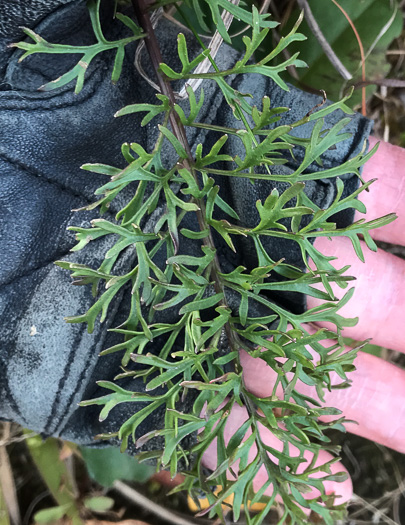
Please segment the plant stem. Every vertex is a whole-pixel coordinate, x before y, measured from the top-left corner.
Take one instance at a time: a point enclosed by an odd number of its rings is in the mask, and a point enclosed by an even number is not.
[[[192,173],[199,188],[200,187],[198,178],[193,167],[194,161],[189,143],[188,142],[185,129],[177,113],[174,109],[176,103],[174,93],[170,83],[159,71],[159,67],[163,60],[160,49],[148,12],[148,6],[146,0],[132,0],[134,11],[140,26],[146,33],[145,42],[158,83],[162,93],[168,97],[172,109],[169,114],[169,121],[171,125],[173,133],[184,148],[187,154],[187,159],[183,160],[183,166]],[[215,245],[210,227],[206,220],[205,203],[203,199],[198,199],[197,203],[200,209],[196,212],[199,225],[201,231],[208,230],[208,234],[203,240],[203,244],[216,252]],[[211,276],[216,293],[222,293],[224,297],[221,301],[221,305],[228,307],[225,294],[225,290],[221,280],[218,274],[221,273],[221,269],[218,257],[217,254],[211,264]],[[237,343],[238,337],[232,329],[229,323],[226,323],[225,330],[231,350],[237,350],[239,347]],[[177,251],[176,245],[174,250]]]
[[[158,42],[148,13],[148,6],[145,0],[132,0],[132,4],[139,24],[146,33],[145,44],[149,54],[153,68],[157,77],[158,83],[162,93],[167,96],[172,107],[176,104],[175,100],[174,93],[169,82],[159,73],[159,67],[163,60]],[[170,111],[169,120],[174,134],[186,151],[190,161],[192,162],[192,153],[186,137],[186,133],[184,127],[178,117],[176,112]]]

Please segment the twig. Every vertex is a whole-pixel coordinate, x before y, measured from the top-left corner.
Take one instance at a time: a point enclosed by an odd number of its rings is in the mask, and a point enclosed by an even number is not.
[[[357,495],[353,495],[352,502],[361,504],[368,510],[372,512],[376,515],[378,515],[378,518],[389,525],[398,525],[398,523],[394,521],[388,516],[385,514],[379,509],[359,496]],[[352,515],[352,519],[354,517],[353,513]]]
[[[350,80],[353,78],[351,74],[342,63],[335,53],[323,34],[308,4],[307,0],[297,0],[299,7],[304,10],[305,18],[309,26],[315,37],[318,41],[324,52],[326,56],[338,73],[346,80]]]
[[[272,6],[275,7],[276,3],[279,4],[282,10],[282,16],[278,15],[277,20],[280,24],[280,30],[282,30],[291,19],[292,14],[295,7],[296,1],[297,0],[284,0],[283,2],[273,2]],[[274,10],[277,11],[277,8]],[[286,4],[285,6],[282,4]]]
[[[142,54],[143,49],[144,51],[145,45],[145,41],[143,38],[138,45],[135,53],[134,64],[136,68],[139,73],[156,91],[160,92],[160,88],[147,74],[143,68],[141,60]],[[163,8],[159,8],[158,10],[153,12],[151,16],[152,27],[155,28],[157,24],[163,13]]]
[[[370,85],[374,85],[387,87],[394,88],[404,88],[405,86],[405,80],[397,79],[375,79],[373,80],[369,80],[357,82],[354,86],[355,89]]]
[[[191,518],[185,519],[169,510],[168,508],[165,508],[152,501],[148,498],[136,490],[121,481],[118,480],[113,483],[113,488],[130,501],[146,509],[147,511],[164,520],[175,525],[192,525],[192,523],[199,523]]]
[[[36,434],[37,433],[33,432],[32,433],[14,437],[10,436],[9,438],[0,440],[0,447],[6,446],[13,443],[17,443],[22,442],[31,437],[35,436]]]
[[[320,107],[322,107],[327,101],[327,97],[326,93],[322,88],[320,91],[322,95],[323,98],[321,102],[317,104],[311,109],[308,111],[305,117],[309,117],[314,111]]]
[[[364,82],[366,78],[365,63],[365,57],[363,44],[359,34],[353,22],[346,11],[342,7],[336,0],[331,0],[338,8],[343,14],[347,20],[353,31],[357,40],[359,47],[361,57],[362,79]],[[366,92],[364,86],[362,89],[362,114],[366,117]]]
[[[360,477],[361,473],[361,469],[359,463],[351,450],[349,445],[345,442],[343,445],[343,451],[344,453],[352,464],[354,469],[354,473],[351,476],[352,481],[356,480]]]

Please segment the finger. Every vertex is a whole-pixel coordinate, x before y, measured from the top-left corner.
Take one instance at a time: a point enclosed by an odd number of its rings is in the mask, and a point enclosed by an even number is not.
[[[371,337],[375,344],[405,353],[405,343],[402,335],[403,317],[405,306],[405,261],[384,251],[372,252],[361,242],[365,258],[364,264],[355,256],[349,239],[335,237],[331,241],[326,238],[317,238],[314,246],[325,255],[338,257],[338,261],[331,261],[338,269],[348,264],[352,266],[348,273],[357,278],[354,283],[355,291],[353,298],[338,312],[345,317],[358,317],[360,322],[354,327],[344,329],[344,335],[360,341]],[[308,308],[318,306],[322,301],[308,296],[307,301]],[[337,297],[342,297],[346,291],[332,284],[333,290]],[[327,323],[319,323],[320,326],[327,326]]]
[[[405,149],[390,144],[382,141],[376,153],[364,166],[362,176],[366,182],[372,179],[379,179],[371,185],[369,192],[363,191],[360,196],[360,200],[364,203],[367,209],[366,216],[356,211],[355,220],[363,218],[371,220],[393,212],[398,213],[398,219],[388,225],[370,232],[373,238],[394,244],[405,245],[405,215],[402,211],[405,195]],[[378,142],[374,137],[369,137],[371,148]]]
[[[346,423],[345,427],[352,433],[377,442],[383,445],[401,452],[405,454],[405,371],[373,355],[360,352],[355,361],[356,371],[347,375],[352,382],[351,388],[341,389],[335,389],[330,392],[325,392],[325,406],[338,408],[346,418],[358,423]],[[261,358],[255,358],[243,351],[240,355],[245,385],[256,397],[267,397],[272,394],[276,373]],[[297,381],[296,388],[298,392],[316,399],[317,395],[315,389]],[[342,380],[335,374],[331,374],[332,384],[338,385]],[[330,341],[321,343],[329,347],[334,343]],[[330,417],[322,420],[327,421],[334,419]]]
[[[248,418],[247,409],[235,404],[232,409],[226,424],[224,432],[225,444],[228,444],[230,439]],[[336,505],[349,501],[352,495],[352,483],[348,475],[346,480],[342,482],[328,481],[323,482],[326,494],[336,494]],[[259,430],[261,438],[265,444],[281,452],[283,451],[283,443],[279,440],[266,428],[259,424]],[[217,467],[217,456],[216,439],[210,445],[204,455],[203,459],[203,463],[208,469],[215,470]],[[264,467],[261,467],[256,476],[253,483],[256,492],[268,481],[268,475]],[[334,458],[328,452],[321,451],[314,466],[320,466]],[[311,452],[303,454],[308,463],[302,463],[297,470],[298,473],[302,473],[313,457]],[[332,475],[341,472],[347,472],[341,463],[334,463],[331,466]],[[307,499],[311,499],[320,496],[318,489],[314,489],[303,496]],[[257,451],[256,445],[252,445],[249,454],[249,459],[251,462],[255,458]],[[299,450],[290,445],[289,450],[291,457],[299,456]],[[320,472],[312,475],[313,479],[325,476],[325,473]],[[265,492],[266,495],[271,495],[273,490],[271,484]],[[233,473],[229,472],[227,474],[228,479],[234,479]],[[277,464],[278,462],[276,458],[270,455],[273,462]],[[245,440],[252,434],[249,430],[245,436]],[[231,469],[237,472],[237,462]]]

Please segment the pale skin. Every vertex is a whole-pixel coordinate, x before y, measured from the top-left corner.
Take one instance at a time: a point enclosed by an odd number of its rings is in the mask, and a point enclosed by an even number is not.
[[[403,336],[403,313],[405,309],[405,261],[380,249],[376,254],[364,247],[366,265],[355,256],[350,240],[343,238],[317,238],[315,246],[324,254],[338,257],[338,268],[351,264],[349,274],[356,277],[354,298],[340,312],[347,317],[360,317],[356,327],[345,329],[344,335],[360,341],[371,337],[372,343],[405,353],[405,344]],[[334,390],[326,394],[326,405],[339,408],[347,419],[355,420],[358,424],[350,423],[346,425],[347,430],[391,448],[405,453],[405,371],[377,357],[360,352],[355,362],[357,371],[349,375],[353,385],[350,389]],[[369,193],[363,192],[360,197],[367,207],[367,215],[356,212],[355,220],[362,218],[371,220],[392,212],[397,213],[399,219],[384,227],[370,232],[374,239],[405,246],[405,214],[401,214],[401,205],[405,200],[405,149],[382,142],[377,152],[364,167],[363,176],[365,180],[378,179],[371,187]],[[263,397],[270,395],[273,389],[274,373],[262,360],[253,358],[244,352],[241,355],[245,384],[256,396]],[[337,502],[349,501],[352,495],[352,484],[349,477],[346,482],[340,483],[330,481],[325,484],[325,491],[340,496]],[[225,432],[226,442],[247,418],[245,409],[237,406],[231,412]],[[205,455],[204,462],[208,468],[216,468],[216,451],[214,443]],[[262,439],[277,448],[277,442],[266,429],[262,429]],[[257,489],[267,480],[266,472],[259,472],[256,479]],[[308,309],[318,305],[318,300],[308,297]],[[326,452],[319,459],[319,465],[331,458]],[[314,395],[307,386],[301,384],[301,392]],[[345,470],[341,464],[335,464],[333,470],[337,472]],[[335,292],[338,297],[344,294],[337,286]],[[371,136],[370,147],[378,142]],[[314,497],[315,492],[307,496]]]

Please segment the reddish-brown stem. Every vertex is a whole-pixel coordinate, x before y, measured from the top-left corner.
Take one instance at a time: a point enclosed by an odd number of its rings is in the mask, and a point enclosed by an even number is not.
[[[159,67],[163,60],[158,42],[152,25],[148,11],[148,6],[145,0],[132,0],[132,4],[139,24],[146,33],[145,44],[150,57],[153,68],[156,74],[158,83],[162,93],[169,98],[171,106],[174,107],[176,103],[174,93],[169,82],[159,72]],[[186,151],[191,162],[192,160],[192,155],[190,147],[187,140],[185,130],[175,111],[170,111],[169,120],[174,134]]]
[[[366,79],[365,62],[365,57],[363,44],[359,34],[353,22],[347,13],[336,0],[331,0],[340,10],[348,21],[354,33],[358,43],[360,51],[361,58],[362,76],[362,80],[364,83]],[[365,85],[362,88],[362,114],[367,117],[366,106],[366,94]]]
[[[167,96],[173,109],[175,104],[175,96],[169,81],[159,72],[159,67],[163,60],[160,49],[148,12],[148,6],[145,0],[132,0],[132,4],[139,24],[146,33],[145,42],[158,83],[162,93]],[[193,174],[198,186],[199,182],[193,167],[193,158],[184,127],[179,118],[176,111],[172,110],[169,115],[169,120],[174,134],[186,151],[188,158],[183,161],[183,166]],[[200,209],[196,212],[200,230],[206,230],[207,228],[210,233],[203,240],[204,244],[215,251],[215,245],[212,237],[210,228],[206,221],[205,206],[203,199],[198,199],[198,205]],[[211,268],[211,275],[216,293],[224,293],[224,289],[218,275],[221,271],[219,260],[216,255]],[[239,349],[236,342],[237,336],[227,322],[225,329],[230,346],[234,349]],[[220,304],[227,306],[225,295]]]

